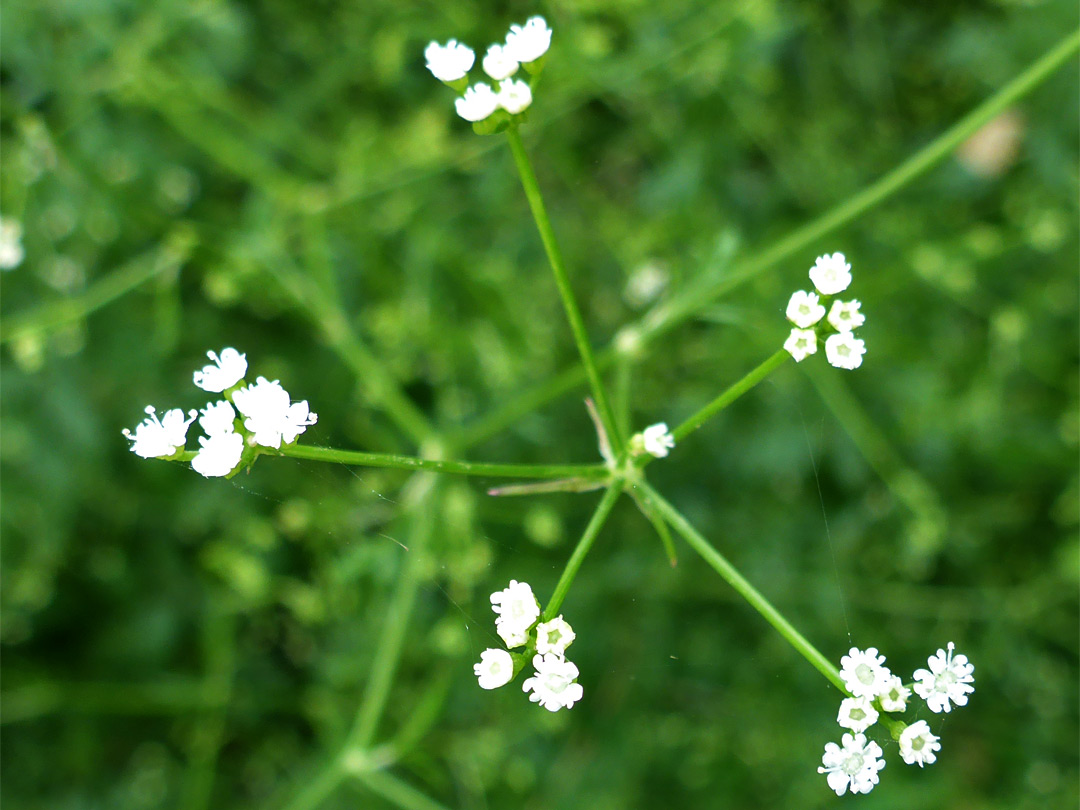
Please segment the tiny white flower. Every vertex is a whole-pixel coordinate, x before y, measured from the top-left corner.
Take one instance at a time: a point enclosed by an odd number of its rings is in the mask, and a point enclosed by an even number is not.
[[[506,47],[510,54],[520,63],[527,63],[535,61],[545,54],[550,46],[552,32],[543,18],[539,16],[534,16],[528,20],[524,26],[512,25],[506,39]]]
[[[800,362],[808,356],[817,352],[817,335],[811,328],[806,330],[794,328],[782,347],[794,358],[796,362]]]
[[[483,71],[495,81],[500,81],[508,78],[518,71],[519,63],[505,46],[493,43],[489,48],[482,62]]]
[[[884,692],[892,676],[888,668],[884,666],[885,656],[878,654],[878,649],[871,647],[864,651],[852,647],[847,655],[842,657],[840,675],[852,696],[873,699]]]
[[[230,347],[223,349],[219,357],[214,351],[207,352],[207,356],[214,362],[195,372],[193,376],[194,384],[203,390],[214,393],[219,393],[226,390],[244,378],[248,366],[245,355]]]
[[[269,381],[260,376],[256,383],[237,390],[233,395],[233,402],[238,410],[245,416],[244,427],[252,432],[254,442],[263,446],[279,448],[282,443],[289,444],[309,427],[317,422],[317,414],[311,413],[306,400],[291,404],[289,393],[276,381]]]
[[[838,368],[853,370],[859,367],[862,363],[862,358],[866,351],[864,341],[854,337],[852,332],[840,332],[829,336],[826,340],[825,345],[826,356],[830,364]]]
[[[904,686],[901,677],[893,675],[885,686],[885,690],[878,695],[879,704],[883,710],[890,712],[901,712],[905,710],[907,700],[912,691]]]
[[[465,76],[473,66],[475,59],[474,50],[452,39],[444,46],[433,40],[426,48],[424,53],[428,70],[439,80],[445,82],[457,81]]]
[[[899,747],[901,755],[906,764],[918,764],[921,768],[926,764],[933,764],[936,760],[936,752],[941,749],[939,738],[933,734],[925,720],[920,720],[904,728],[899,738]]]
[[[573,642],[576,636],[572,628],[561,615],[548,622],[541,623],[536,627],[537,651],[542,654],[552,654],[563,656],[567,647]]]
[[[644,451],[657,458],[667,457],[670,449],[675,447],[675,439],[668,430],[666,423],[657,423],[646,428],[642,433]]]
[[[520,113],[530,106],[532,99],[531,89],[525,81],[508,79],[500,82],[497,98],[498,106],[510,113],[515,115]]]
[[[950,701],[959,706],[965,706],[968,700],[968,695],[974,691],[972,684],[974,667],[963,654],[953,656],[954,644],[949,642],[946,650],[938,649],[937,653],[928,659],[929,670],[925,669],[916,670],[913,677],[916,682],[913,686],[915,692],[926,701],[929,708],[936,713],[951,711]]]
[[[514,673],[513,659],[507,651],[495,648],[490,648],[481,653],[481,661],[474,665],[474,672],[482,689],[490,690],[503,686],[512,679]]]
[[[865,736],[860,733],[855,734],[845,733],[842,737],[842,747],[832,742],[826,744],[822,761],[823,765],[817,769],[819,773],[827,774],[827,784],[839,796],[850,790],[852,794],[869,793],[879,780],[878,772],[885,767],[885,761],[881,759],[882,750],[876,742],[866,740]]]
[[[822,255],[816,259],[814,267],[810,269],[809,276],[819,293],[823,295],[834,295],[844,290],[850,285],[852,278],[850,264],[846,262],[844,254],[840,253]]]
[[[583,687],[575,682],[579,674],[578,668],[572,663],[559,656],[552,654],[543,655],[537,654],[533,659],[534,675],[523,682],[523,691],[530,692],[529,699],[554,712],[564,708],[571,708],[576,701],[580,700],[583,694]]]
[[[25,251],[22,245],[22,226],[20,222],[8,217],[0,217],[0,270],[10,270],[20,266],[25,256]]]
[[[463,97],[455,99],[455,108],[460,117],[471,122],[479,122],[490,116],[498,108],[498,96],[487,83],[479,82],[467,88]]]
[[[233,432],[222,432],[199,438],[200,450],[191,462],[192,468],[205,477],[222,477],[232,472],[240,461],[244,446],[243,435]]]
[[[870,697],[854,697],[844,699],[841,703],[838,715],[838,724],[842,727],[857,733],[863,732],[877,721],[880,713],[872,706]]]
[[[491,594],[490,599],[493,611],[499,615],[496,621],[496,630],[510,649],[524,645],[528,638],[528,631],[540,616],[540,608],[531,588],[527,583],[511,580],[507,588]]]
[[[185,445],[188,427],[195,420],[197,413],[194,409],[189,412],[186,419],[182,409],[172,409],[167,411],[160,421],[156,414],[156,408],[148,405],[144,411],[149,416],[137,426],[133,435],[126,427],[122,432],[124,436],[133,442],[131,449],[135,454],[143,458],[167,457],[174,454]]]
[[[200,411],[199,426],[209,436],[234,432],[234,422],[236,415],[234,408],[228,401],[224,400],[209,404]]]
[[[865,317],[860,311],[861,304],[857,299],[846,302],[835,300],[832,305],[828,315],[828,321],[838,332],[849,332],[865,324]]]
[[[799,328],[807,329],[820,321],[825,315],[825,307],[821,305],[818,295],[812,292],[796,291],[790,298],[786,311],[786,317]]]

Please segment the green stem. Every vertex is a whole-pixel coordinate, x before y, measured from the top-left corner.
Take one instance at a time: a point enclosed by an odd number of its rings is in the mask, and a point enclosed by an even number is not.
[[[603,464],[553,465],[536,465],[492,463],[426,459],[408,456],[347,450],[298,444],[283,447],[279,450],[264,450],[262,454],[358,466],[428,471],[471,476],[554,479],[565,478],[602,478],[610,473]]]
[[[583,320],[571,287],[565,265],[550,222],[533,168],[525,151],[518,128],[512,125],[507,131],[507,136],[528,202],[542,240],[574,337],[595,400],[603,422],[617,454],[621,453],[623,444],[596,363]]]
[[[645,481],[641,479],[634,484],[642,492],[645,499],[653,504],[666,520],[709,565],[742,596],[802,655],[820,672],[843,693],[848,694],[838,671],[824,655],[820,652],[785,619],[775,607],[752,585],[687,521],[685,517]]]
[[[622,490],[621,482],[614,482],[608,488],[605,493],[566,565],[551,598],[548,602],[543,614],[543,621],[548,621],[557,616],[562,603],[587,554],[620,495]]]
[[[355,775],[358,781],[372,792],[403,810],[446,810],[445,806],[435,801],[387,771],[365,771]]]

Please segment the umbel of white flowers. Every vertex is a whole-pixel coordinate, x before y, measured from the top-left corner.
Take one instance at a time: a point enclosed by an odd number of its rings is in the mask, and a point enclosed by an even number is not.
[[[529,693],[530,701],[535,702],[552,712],[571,707],[583,696],[583,687],[576,682],[579,675],[578,667],[565,658],[565,651],[577,635],[561,615],[547,622],[540,622],[540,606],[528,583],[511,580],[507,588],[491,594],[490,599],[496,617],[496,630],[509,650],[524,648],[520,653],[512,654],[507,650],[491,647],[482,653],[480,662],[473,666],[480,688],[490,690],[503,686],[511,681],[518,670],[524,668],[530,653],[534,674],[523,682],[523,691]]]
[[[851,370],[860,367],[865,350],[864,341],[855,337],[854,330],[865,323],[865,317],[860,311],[860,302],[854,299],[849,301],[833,300],[834,296],[848,288],[852,280],[851,267],[841,252],[819,256],[808,274],[817,292],[797,291],[792,295],[786,309],[786,317],[794,326],[783,346],[798,363],[817,351],[819,338],[824,338],[827,361],[835,367]]]
[[[826,775],[828,786],[839,795],[846,793],[869,793],[878,782],[878,774],[885,766],[882,748],[875,742],[867,739],[864,732],[878,721],[882,714],[904,712],[913,690],[933,713],[950,712],[952,704],[964,706],[973,690],[973,666],[964,655],[954,655],[954,644],[950,642],[928,659],[928,669],[916,669],[910,689],[884,665],[886,658],[873,647],[862,650],[853,647],[841,660],[840,675],[850,696],[841,701],[837,724],[850,731],[842,735],[841,744],[827,743],[818,772]],[[935,763],[937,752],[941,750],[940,738],[933,734],[925,719],[909,723],[891,717],[886,723],[905,763],[922,766]]]
[[[532,87],[529,82],[512,78],[522,66],[533,79],[541,73],[553,32],[542,17],[533,16],[523,26],[511,25],[504,43],[491,44],[481,62],[482,70],[495,85],[482,81],[470,84],[468,75],[475,63],[475,53],[471,48],[451,38],[444,46],[433,40],[425,49],[426,66],[433,75],[459,93],[455,108],[460,117],[475,124],[485,122],[500,110],[504,113],[501,119],[492,119],[494,126],[481,131],[495,131],[498,125],[507,123],[524,112],[532,103]]]
[[[198,438],[200,448],[191,459],[192,469],[206,477],[220,477],[232,475],[243,466],[245,449],[255,450],[258,446],[276,448],[295,442],[298,436],[317,421],[317,414],[311,412],[306,400],[293,403],[288,392],[277,382],[259,376],[254,384],[242,385],[248,366],[245,355],[230,347],[217,354],[211,351],[206,354],[213,362],[194,372],[193,379],[195,385],[205,391],[222,395],[224,399],[209,403],[200,411],[168,410],[159,421],[154,406],[146,406],[148,417],[136,427],[134,432],[124,429],[122,434],[132,442],[131,451],[143,458],[177,458],[184,452],[188,428],[198,415],[199,425],[205,435]],[[245,418],[238,422],[237,411]],[[254,451],[247,460],[254,459]]]

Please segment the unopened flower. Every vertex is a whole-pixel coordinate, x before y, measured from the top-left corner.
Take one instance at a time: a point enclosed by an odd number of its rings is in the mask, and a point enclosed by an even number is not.
[[[196,386],[208,392],[219,393],[232,387],[244,377],[248,366],[245,355],[230,347],[223,349],[219,357],[214,351],[207,352],[207,356],[215,362],[204,366],[201,370],[194,372],[193,379]]]
[[[828,321],[838,332],[849,332],[865,324],[865,317],[860,311],[861,303],[857,300],[845,302],[835,300],[832,305],[828,314]]]
[[[812,292],[796,291],[790,298],[786,311],[786,318],[801,329],[807,329],[820,321],[825,315],[825,307],[820,304],[818,295]]]
[[[657,458],[667,457],[670,449],[675,447],[675,440],[673,436],[668,430],[666,423],[657,423],[644,429],[642,433],[642,440],[644,451]]]
[[[796,362],[800,362],[808,356],[817,352],[817,337],[814,330],[794,328],[782,347],[794,358]]]
[[[493,43],[489,48],[482,62],[483,71],[496,82],[508,78],[518,71],[519,63],[505,46]]]
[[[528,631],[540,616],[540,608],[531,588],[527,583],[511,580],[507,588],[491,594],[490,599],[493,611],[499,615],[496,621],[496,630],[510,649],[526,644],[528,638]]]
[[[525,26],[511,25],[506,40],[506,47],[510,54],[520,63],[527,63],[535,61],[545,54],[550,46],[552,32],[543,18],[539,16],[535,16],[526,21]]]
[[[22,245],[22,226],[20,222],[8,217],[0,217],[0,270],[10,270],[20,266],[25,256],[25,251]]]
[[[519,114],[529,107],[532,101],[532,94],[529,86],[525,81],[508,79],[499,83],[499,91],[496,98],[499,107],[514,115]]]
[[[852,332],[840,332],[829,336],[826,340],[825,345],[826,356],[830,364],[838,368],[853,370],[860,366],[866,350],[864,341],[854,337]]]
[[[958,706],[965,706],[968,700],[968,695],[974,691],[972,684],[974,667],[963,654],[953,656],[954,644],[949,642],[946,650],[940,649],[928,659],[929,669],[917,669],[914,674],[914,691],[925,700],[929,708],[936,713],[951,711],[950,701]]]
[[[844,290],[850,285],[852,278],[850,264],[846,262],[844,254],[840,253],[822,255],[816,259],[815,264],[809,271],[809,276],[819,293],[823,295],[834,295]]]
[[[561,615],[548,622],[540,623],[536,628],[536,641],[537,651],[542,654],[551,654],[563,656],[567,647],[573,642],[576,636],[572,628]]]
[[[885,761],[881,759],[882,750],[876,742],[866,740],[865,735],[844,733],[841,746],[831,742],[826,744],[822,761],[823,765],[816,770],[827,775],[828,786],[839,796],[850,790],[853,794],[869,793],[879,780],[878,772],[885,767]]]
[[[209,436],[234,432],[234,422],[236,415],[234,408],[228,401],[224,400],[209,404],[200,412],[199,424],[201,429]]]
[[[199,437],[200,450],[191,461],[192,468],[205,477],[222,477],[232,472],[240,461],[244,446],[244,440],[241,434],[229,431]]]
[[[233,404],[245,416],[244,427],[252,432],[255,443],[264,446],[278,448],[283,444],[291,443],[310,426],[317,422],[317,414],[311,413],[306,400],[291,404],[289,393],[276,381],[269,381],[260,376],[255,383],[233,392]]]
[[[189,411],[186,418],[182,409],[171,409],[166,412],[160,421],[156,414],[156,408],[148,405],[144,411],[149,416],[139,424],[133,434],[125,428],[122,432],[124,436],[133,442],[131,449],[135,454],[143,458],[155,458],[172,456],[185,445],[188,427],[195,420],[197,412],[193,410]]]
[[[857,733],[863,732],[877,721],[879,713],[871,704],[871,698],[863,696],[843,699],[838,714],[838,725]]]
[[[878,701],[882,709],[889,712],[901,712],[905,710],[907,700],[912,691],[904,686],[900,677],[893,675],[885,686],[885,690],[878,695]]]
[[[848,691],[855,697],[875,698],[884,691],[892,676],[888,668],[884,666],[885,656],[878,654],[877,648],[869,648],[864,651],[852,646],[847,656],[842,656],[840,675]]]
[[[471,122],[479,122],[490,116],[498,108],[498,96],[487,83],[479,82],[467,88],[463,97],[455,99],[455,107],[459,116]]]
[[[473,66],[475,59],[474,50],[452,39],[445,46],[433,41],[426,47],[424,54],[428,70],[439,80],[445,82],[457,81],[465,76]]]
[[[474,665],[474,672],[481,688],[488,690],[503,686],[511,680],[514,674],[513,660],[510,654],[505,650],[494,648],[490,648],[481,653],[481,661]]]
[[[583,696],[583,687],[575,682],[579,674],[578,668],[571,662],[553,654],[542,655],[536,654],[533,659],[534,675],[523,682],[523,691],[530,692],[529,699],[533,702],[539,702],[541,706],[553,712],[570,707]]]
[[[940,738],[931,733],[930,727],[925,720],[920,720],[908,726],[902,731],[898,741],[900,753],[906,764],[918,764],[920,768],[927,764],[933,764],[936,760],[936,752],[941,749]]]

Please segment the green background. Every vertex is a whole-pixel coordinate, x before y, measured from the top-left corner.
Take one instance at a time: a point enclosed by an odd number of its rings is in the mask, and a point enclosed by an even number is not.
[[[575,364],[575,348],[503,137],[476,137],[422,63],[426,42],[456,37],[480,49],[535,12],[545,14],[556,35],[524,132],[593,342],[600,346],[649,309],[630,281],[652,266],[668,281],[660,303],[704,278],[716,281],[925,146],[1078,25],[1075,2],[866,3],[738,2],[426,3],[5,0],[1,22],[2,213],[25,223],[26,261],[2,277],[2,662],[2,798],[7,809],[284,807],[340,747],[363,693],[376,642],[406,562],[422,579],[377,740],[406,734],[388,773],[449,808],[862,807],[1046,808],[1078,804],[1077,67],[1075,57],[1010,110],[994,165],[952,157],[871,211],[753,276],[624,364],[615,405],[633,426],[680,421],[778,348],[787,333],[782,309],[818,253],[843,251],[852,263],[868,355],[855,374],[829,368],[821,355],[781,370],[650,468],[650,479],[834,662],[852,645],[879,647],[905,678],[949,639],[976,664],[976,691],[967,708],[930,720],[944,745],[935,766],[906,767],[889,742],[881,784],[867,797],[836,799],[816,772],[825,741],[838,740],[836,691],[680,542],[676,569],[630,500],[618,504],[564,604],[586,697],[555,716],[527,702],[518,684],[488,694],[478,689],[470,666],[495,639],[487,595],[519,578],[546,599],[598,495],[489,499],[484,479],[446,478],[414,504],[404,474],[268,458],[228,483],[132,455],[119,431],[140,421],[143,406],[198,408],[209,398],[189,383],[206,350],[232,346],[320,414],[300,442],[416,455],[420,449],[381,408],[383,386],[347,336],[355,334],[445,438]],[[525,463],[594,462],[597,448],[578,387],[490,432],[465,458]],[[346,780],[321,807],[396,807],[357,780]],[[87,314],[101,283],[134,289]]]

